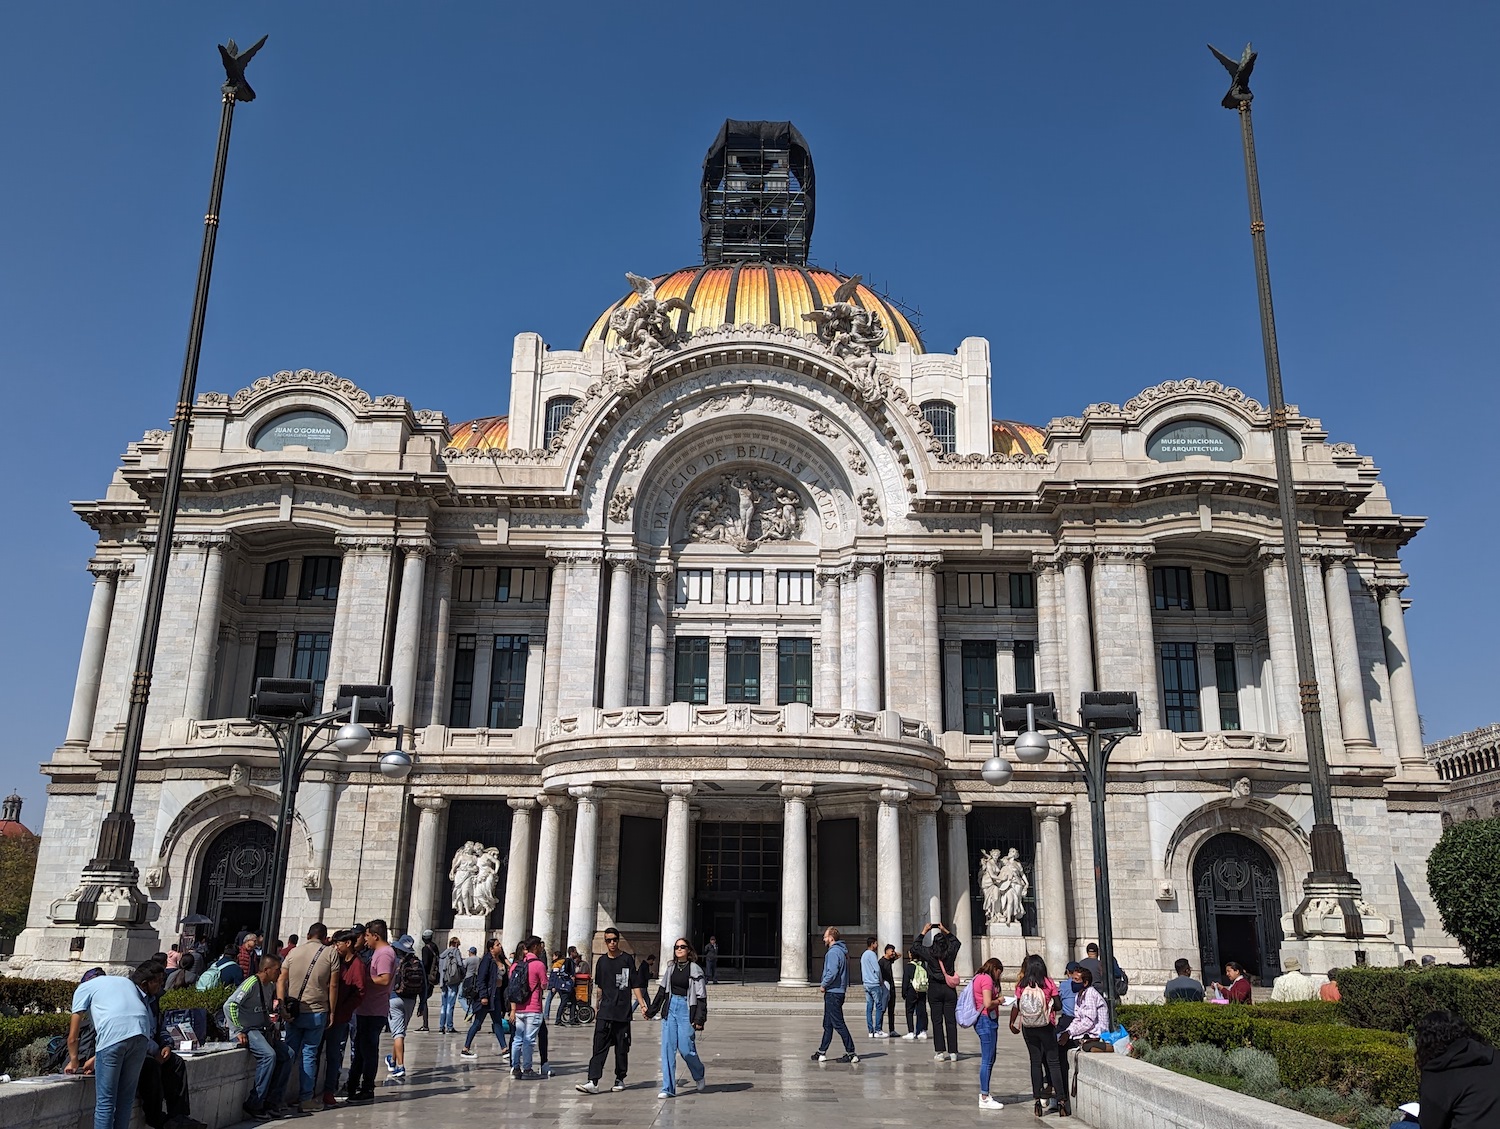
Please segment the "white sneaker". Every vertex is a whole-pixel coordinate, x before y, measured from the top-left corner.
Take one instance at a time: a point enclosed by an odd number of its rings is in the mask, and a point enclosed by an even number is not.
[[[948,1057],[949,1061],[953,1061],[955,1062],[959,1060],[959,1054],[955,1052],[950,1052],[947,1057]]]
[[[934,1055],[934,1061],[946,1061],[947,1057],[946,1052],[939,1052]]]
[[[657,1099],[667,1099],[674,1096],[665,1090],[660,1090],[657,1095]]]
[[[914,1040],[918,1037],[914,1033],[908,1032],[902,1036],[903,1040],[907,1040],[909,1041]]]
[[[887,1033],[883,1031],[878,1032],[874,1033],[873,1037],[877,1039],[885,1039],[889,1037]]]
[[[591,1080],[575,1085],[575,1090],[582,1093],[589,1094],[597,1094],[599,1091],[598,1084]]]
[[[622,1092],[625,1088],[624,1079],[616,1078],[611,1086],[611,1092]]]
[[[925,1031],[917,1034],[916,1038],[923,1041],[928,1040],[931,1036]]]
[[[1003,1108],[1003,1103],[999,1102],[989,1095],[983,1095],[979,1098],[978,1107],[982,1109],[999,1109]]]

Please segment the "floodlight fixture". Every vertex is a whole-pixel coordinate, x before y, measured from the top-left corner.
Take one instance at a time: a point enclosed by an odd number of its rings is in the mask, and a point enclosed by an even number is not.
[[[318,712],[313,681],[308,679],[292,679],[260,678],[256,682],[250,705],[250,717],[288,719],[299,717],[310,717]]]
[[[1035,727],[1027,707],[1031,707],[1035,721],[1054,721],[1058,717],[1054,694],[1050,692],[1004,694],[1000,696],[1000,716],[1001,728],[1006,732],[1020,733]]]
[[[1080,721],[1085,727],[1105,732],[1124,733],[1134,733],[1139,731],[1140,711],[1136,693],[1132,691],[1085,691],[1080,696]]]

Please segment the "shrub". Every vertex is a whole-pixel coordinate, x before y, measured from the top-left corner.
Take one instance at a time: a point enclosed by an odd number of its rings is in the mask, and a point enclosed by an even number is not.
[[[1340,1012],[1353,1026],[1387,1031],[1410,1032],[1419,1018],[1431,1010],[1449,1010],[1460,1016],[1478,1035],[1493,1046],[1500,1040],[1500,969],[1474,969],[1443,967],[1416,970],[1362,967],[1341,969],[1338,980],[1341,995]]]
[[[54,1013],[39,1015],[27,1015],[0,1019],[0,1066],[7,1066],[12,1056],[36,1039],[67,1033],[70,1025],[70,1015]]]
[[[1229,1051],[1226,1057],[1230,1070],[1245,1081],[1245,1091],[1258,1097],[1269,1098],[1281,1085],[1279,1069],[1275,1058],[1271,1054],[1253,1047],[1240,1047]]]
[[[1500,964],[1500,888],[1493,879],[1500,870],[1500,819],[1479,819],[1455,823],[1446,829],[1429,856],[1427,866],[1428,885],[1441,916],[1445,930],[1457,939],[1471,963],[1480,967]]]
[[[1273,1019],[1294,1023],[1332,1024],[1342,1021],[1338,1003],[1318,1000],[1317,1001],[1269,1002],[1253,1005],[1255,1015],[1260,1018]]]
[[[22,1014],[70,1011],[73,994],[78,986],[77,982],[63,979],[28,979],[17,977],[0,977],[0,1009]]]
[[[220,1010],[234,990],[234,986],[219,986],[203,992],[195,988],[180,988],[163,994],[159,1001],[159,1006],[163,1012],[175,1009],[189,1009],[200,1008],[206,1010],[211,1017]]]

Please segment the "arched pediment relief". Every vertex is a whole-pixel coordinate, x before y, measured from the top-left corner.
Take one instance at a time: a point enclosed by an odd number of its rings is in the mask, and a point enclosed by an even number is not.
[[[1189,378],[1164,382],[1144,390],[1121,405],[1103,402],[1089,405],[1081,416],[1059,417],[1049,422],[1048,438],[1078,437],[1090,424],[1122,424],[1131,428],[1155,427],[1172,415],[1194,412],[1222,422],[1239,431],[1249,428],[1267,428],[1270,423],[1270,414],[1260,403],[1237,388],[1214,381],[1206,381]],[[1298,417],[1296,406],[1288,406],[1289,416]]]
[[[303,369],[282,371],[260,378],[230,396],[220,392],[205,392],[198,395],[196,407],[228,409],[231,415],[245,416],[267,400],[280,400],[279,411],[299,400],[324,409],[332,402],[342,407],[355,418],[364,419],[377,412],[383,413],[393,411],[405,414],[411,410],[407,399],[394,395],[372,396],[353,381],[330,372]],[[412,413],[418,425],[436,425],[444,423],[443,412],[422,409]]]
[[[653,459],[634,491],[631,514],[612,514],[630,525],[640,543],[660,547],[694,544],[719,545],[749,553],[769,542],[835,547],[851,543],[859,528],[859,515],[850,481],[830,452],[781,424],[748,420],[730,420],[718,426],[701,427],[668,446]],[[615,499],[631,486],[616,487]]]
[[[597,435],[586,467],[580,456],[579,472],[587,471],[582,502],[595,521],[617,527],[634,524],[632,515],[664,465],[684,443],[692,443],[705,458],[709,447],[726,449],[725,459],[757,457],[735,455],[736,447],[795,450],[800,461],[818,467],[822,482],[840,484],[849,498],[869,492],[878,498],[886,529],[904,520],[915,485],[910,463],[868,415],[835,391],[787,372],[736,367],[700,374],[655,390],[620,415],[607,430]]]
[[[244,819],[258,818],[275,826],[280,800],[275,792],[247,782],[232,782],[205,791],[185,805],[171,822],[158,848],[154,866],[169,875],[173,873],[186,874],[188,861],[198,858],[203,847],[224,827]],[[296,830],[293,841],[303,849],[297,853],[304,858],[314,858],[314,843],[305,819],[301,813],[293,813]]]
[[[1268,801],[1236,794],[1204,805],[1183,820],[1173,832],[1167,844],[1164,863],[1169,875],[1179,866],[1188,866],[1198,845],[1213,835],[1229,832],[1245,835],[1268,849],[1277,860],[1283,875],[1306,873],[1311,859],[1310,842],[1307,831],[1283,809]]]

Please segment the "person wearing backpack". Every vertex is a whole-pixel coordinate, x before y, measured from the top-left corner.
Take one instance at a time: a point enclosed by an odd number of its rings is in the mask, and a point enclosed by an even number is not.
[[[473,1002],[473,1020],[468,1030],[460,1056],[469,1059],[477,1058],[477,1052],[472,1049],[472,1043],[488,1016],[498,1045],[502,1062],[508,1062],[509,1056],[503,1026],[505,1010],[504,994],[507,986],[503,941],[498,937],[491,940],[484,955],[480,957],[474,977]]]
[[[244,978],[238,963],[237,956],[233,945],[228,945],[224,950],[219,959],[207,967],[199,977],[195,985],[199,991],[207,991],[222,986],[237,986]]]
[[[1052,1083],[1056,1111],[1062,1116],[1070,1116],[1066,1062],[1060,1050],[1055,1024],[1060,1002],[1057,986],[1049,977],[1044,959],[1033,953],[1025,958],[1010,1012],[1009,1025],[1011,1032],[1022,1034],[1029,1054],[1034,1114],[1039,1117],[1043,1115],[1044,1080],[1043,1066]]]
[[[931,1025],[935,1047],[934,1061],[957,1061],[958,1024],[955,1011],[960,980],[955,971],[955,960],[962,943],[941,923],[927,923],[920,929],[912,949],[924,965],[928,978],[927,1002],[931,1012]]]
[[[971,997],[975,1015],[973,1026],[981,1044],[981,1061],[979,1073],[979,1093],[978,1106],[982,1109],[1001,1109],[1004,1105],[990,1095],[990,1083],[998,1042],[998,1013],[1004,967],[999,960],[992,957],[985,961],[966,990]]]
[[[923,1040],[927,1038],[927,991],[929,982],[926,968],[913,950],[908,950],[903,966],[902,993],[908,1032],[902,1037],[907,1040]]]
[[[515,1048],[512,1055],[512,1078],[536,1079],[542,1077],[533,1066],[542,1019],[543,997],[547,979],[545,964],[535,952],[541,945],[540,938],[532,936],[527,938],[512,970],[506,994],[514,1035]]]
[[[465,975],[460,943],[458,937],[450,937],[448,947],[442,951],[437,960],[438,981],[441,992],[440,1033],[456,1033],[453,1023],[455,1006]]]
[[[388,1022],[392,1035],[392,1051],[384,1057],[390,1078],[405,1078],[404,1053],[405,1036],[419,1001],[427,990],[427,974],[420,957],[416,951],[414,938],[405,933],[397,939],[392,946],[396,951],[398,960],[388,1007]]]

